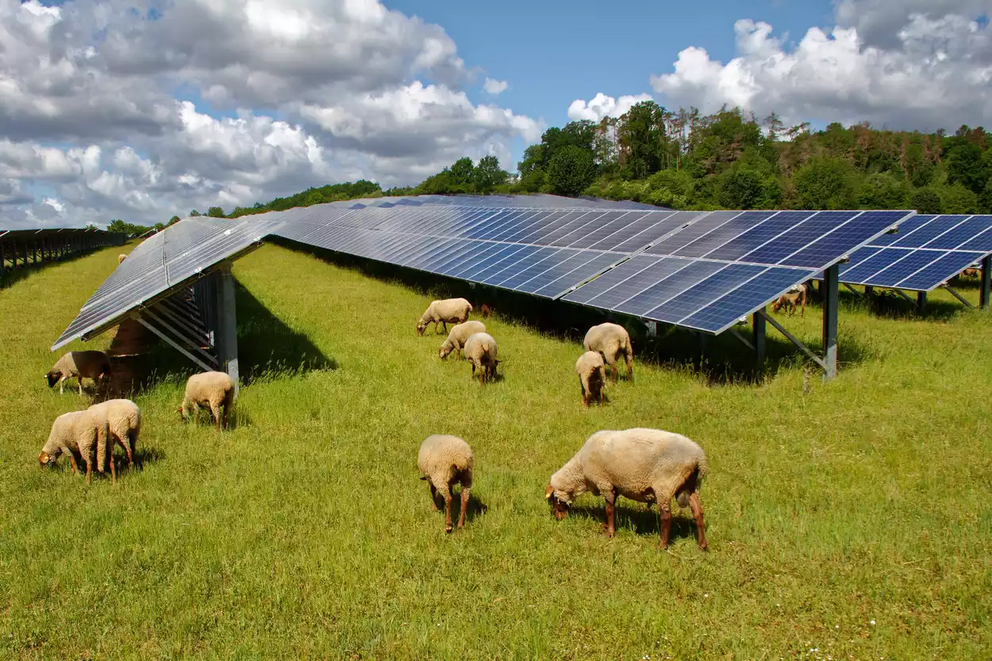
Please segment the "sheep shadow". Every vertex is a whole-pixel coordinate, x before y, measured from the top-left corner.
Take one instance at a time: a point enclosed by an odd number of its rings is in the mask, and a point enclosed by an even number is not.
[[[166,454],[164,450],[156,447],[143,447],[140,438],[132,454],[133,462],[132,470],[140,471],[143,470],[146,464],[153,464],[166,458]],[[125,454],[119,448],[113,456],[117,461],[117,468],[119,475],[122,470],[126,472],[128,468]]]
[[[620,498],[615,505],[614,520],[616,530],[631,529],[637,536],[651,536],[660,537],[660,517],[656,507],[651,508]],[[672,517],[668,543],[673,544],[679,539],[684,538],[697,539],[696,527],[688,509],[683,511],[677,505],[672,507]],[[605,500],[602,505],[598,507],[587,505],[572,506],[569,515],[594,520],[604,527],[606,521]]]

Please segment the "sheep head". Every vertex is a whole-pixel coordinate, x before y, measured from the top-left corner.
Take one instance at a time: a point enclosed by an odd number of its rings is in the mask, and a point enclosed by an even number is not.
[[[39,464],[42,468],[50,464],[54,464],[56,457],[52,455],[49,455],[47,452],[43,451],[39,454],[38,460]]]
[[[568,516],[569,504],[556,495],[554,488],[550,483],[546,489],[546,494],[545,496],[551,506],[553,515],[555,516],[556,520],[562,520]]]
[[[416,327],[418,336],[422,336],[423,335],[426,328],[427,324],[423,322],[418,322],[417,326]]]
[[[61,377],[60,373],[54,370],[48,372],[45,377],[48,382],[50,388],[54,387],[58,382]]]
[[[454,350],[454,345],[447,341],[442,344],[439,350],[439,358],[444,359]]]

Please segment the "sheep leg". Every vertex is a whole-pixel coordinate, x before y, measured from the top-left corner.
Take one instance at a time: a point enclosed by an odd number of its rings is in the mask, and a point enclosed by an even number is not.
[[[221,431],[221,414],[220,405],[215,403],[211,402],[210,406],[212,414],[216,422],[217,432]]]
[[[229,410],[229,405],[225,403],[223,407],[223,425],[224,429],[229,429],[229,418],[228,414]]]
[[[605,530],[608,537],[613,538],[615,534],[615,508],[616,492],[613,490],[603,493],[606,501],[606,519]]]
[[[579,378],[580,382],[581,396],[583,405],[587,407],[589,406],[589,398],[587,392],[587,387],[581,376]]]
[[[433,483],[428,482],[428,485],[430,489],[431,499],[432,511],[438,511],[437,500],[437,490]]]
[[[72,471],[74,474],[79,472],[78,469],[78,465],[74,454],[70,451],[67,453],[71,462],[72,467]]]
[[[458,528],[463,528],[465,523],[467,508],[470,497],[470,488],[462,485],[460,494],[461,502],[461,506],[459,519],[457,525]]]
[[[60,395],[64,394],[64,380],[65,382],[66,378],[64,375],[59,378]]]
[[[700,496],[699,492],[694,492],[690,494],[689,501],[690,507],[697,526],[698,543],[700,550],[706,550],[708,546],[705,536],[705,526],[704,522]]]
[[[453,530],[451,512],[452,497],[451,495],[450,488],[443,494],[444,498],[446,519],[445,524],[445,530],[448,534]]]
[[[78,386],[79,396],[82,396],[83,394],[82,382],[82,378],[83,377],[79,376],[77,378],[77,382]]]
[[[116,471],[112,452],[113,448],[113,444],[112,440],[108,439],[107,447],[108,451],[108,458],[112,480],[112,484],[116,484]]]
[[[628,379],[631,384],[633,384],[633,361],[631,357],[627,357],[626,360],[628,372]]]
[[[671,522],[671,515],[670,502],[660,503],[659,501],[658,506],[661,523],[660,532],[660,545],[662,549],[667,549],[669,545],[669,541]]]

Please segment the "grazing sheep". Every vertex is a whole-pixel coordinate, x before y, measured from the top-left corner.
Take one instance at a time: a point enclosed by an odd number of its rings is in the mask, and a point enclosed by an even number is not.
[[[119,254],[118,257],[118,262],[119,264],[123,262],[126,259],[127,255],[125,254]]]
[[[483,318],[490,318],[493,312],[491,307],[487,304],[483,304],[480,313]]]
[[[442,324],[447,333],[447,323],[461,323],[467,320],[469,314],[473,309],[472,305],[465,298],[455,298],[457,299],[436,300],[431,303],[417,324],[417,335],[422,335],[430,323],[434,322],[434,331],[436,334],[438,322]]]
[[[776,312],[784,306],[788,308],[788,316],[792,316],[797,305],[801,305],[801,317],[803,317],[807,298],[807,287],[803,282],[792,287],[777,300],[772,306],[772,310]]]
[[[99,412],[86,410],[66,413],[57,417],[53,423],[49,437],[38,457],[39,463],[42,467],[54,463],[60,454],[67,453],[72,463],[72,472],[77,473],[79,468],[74,453],[78,452],[87,465],[86,475],[87,483],[91,483],[93,449],[97,449],[97,470],[103,473],[103,457],[109,442],[109,431],[107,418]],[[115,468],[111,460],[111,469],[112,481],[116,481]]]
[[[617,496],[648,503],[657,502],[661,520],[660,546],[667,549],[671,522],[670,501],[675,496],[681,507],[689,506],[696,521],[699,547],[705,551],[707,545],[699,490],[701,481],[707,470],[705,452],[695,443],[682,435],[654,429],[635,428],[621,431],[599,431],[590,436],[580,450],[562,468],[552,475],[545,493],[558,520],[565,518],[576,496],[589,489],[594,495],[604,495],[606,502],[606,532],[611,538],[614,534],[614,504]]]
[[[235,385],[232,378],[227,373],[215,371],[193,374],[187,381],[184,397],[179,411],[185,421],[191,412],[195,417],[201,406],[209,408],[216,422],[218,431],[221,429],[221,409],[223,405],[223,427],[228,428],[228,414],[235,397]]]
[[[981,270],[978,268],[966,268],[961,274],[962,277],[969,278],[981,278]]]
[[[452,530],[451,507],[452,497],[451,490],[454,484],[460,484],[461,511],[457,526],[462,529],[465,522],[466,512],[472,484],[474,457],[471,447],[463,439],[449,435],[431,435],[424,440],[420,447],[418,458],[418,467],[422,475],[421,480],[427,480],[430,488],[432,509],[437,510],[436,493],[440,492],[444,500],[446,518],[445,529],[449,534]]]
[[[617,359],[623,356],[627,365],[629,381],[633,382],[632,368],[633,364],[633,353],[631,341],[628,333],[623,327],[613,323],[607,322],[590,328],[585,337],[583,343],[584,348],[588,351],[594,351],[600,353],[611,370],[614,382],[618,380],[617,365]]]
[[[577,359],[575,369],[579,377],[582,394],[583,405],[588,407],[590,399],[596,399],[601,405],[603,401],[603,389],[605,382],[605,364],[602,356],[594,351],[587,351]]]
[[[141,428],[141,413],[139,408],[133,401],[126,399],[113,399],[91,406],[89,410],[99,412],[107,417],[111,438],[108,444],[108,453],[112,464],[112,451],[115,443],[119,445],[125,450],[129,467],[133,466],[133,455]]]
[[[92,379],[99,385],[101,378],[105,376],[109,379],[111,372],[110,361],[106,354],[100,351],[90,350],[92,351],[72,351],[63,355],[46,375],[47,380],[50,388],[59,383],[61,395],[64,391],[64,381],[70,378],[76,378],[78,383],[79,395],[83,395],[82,382],[83,377]]]
[[[462,359],[461,351],[470,336],[476,333],[485,332],[487,327],[480,321],[472,320],[453,326],[447,338],[440,348],[439,353],[440,358],[445,359],[452,351],[456,352],[458,360]]]
[[[491,381],[495,379],[499,362],[497,358],[498,349],[495,339],[487,333],[480,332],[472,334],[468,339],[464,347],[465,354],[472,365],[472,375],[474,379],[477,368],[479,369],[480,385],[484,384],[487,380]]]

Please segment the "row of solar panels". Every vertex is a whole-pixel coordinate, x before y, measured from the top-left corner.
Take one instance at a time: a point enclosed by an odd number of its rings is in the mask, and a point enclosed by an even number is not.
[[[851,255],[853,268],[868,251],[907,250],[923,253],[954,253],[973,261],[972,241],[992,228],[992,217],[915,216],[907,211],[757,211],[679,212],[596,201],[526,196],[499,198],[425,196],[341,202],[251,216],[237,221],[193,218],[178,223],[144,241],[92,297],[52,349],[79,337],[89,337],[111,326],[126,313],[272,235],[303,244],[519,292],[591,306],[714,333],[721,332],[790,288]],[[914,235],[919,242],[934,229],[916,232],[935,223],[953,223],[954,235],[938,232],[915,248],[897,243]],[[939,260],[912,273],[943,268],[950,262]],[[890,228],[901,223],[900,234],[885,234]],[[971,234],[952,246],[952,238]],[[919,260],[902,264],[908,269]]]

